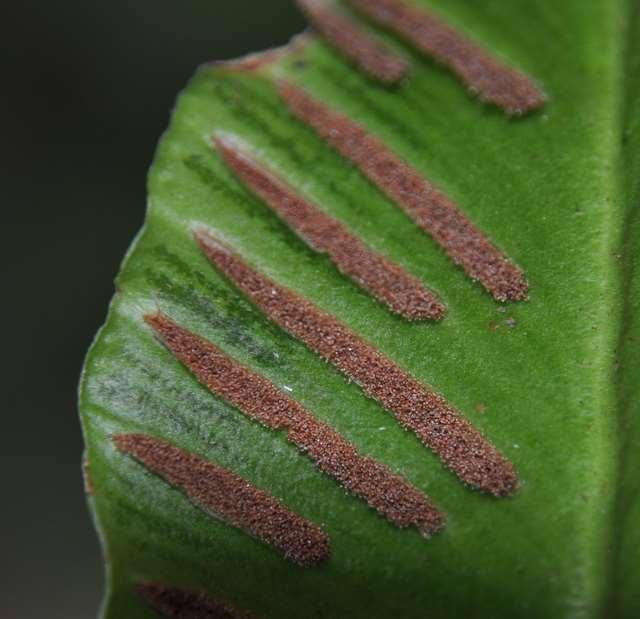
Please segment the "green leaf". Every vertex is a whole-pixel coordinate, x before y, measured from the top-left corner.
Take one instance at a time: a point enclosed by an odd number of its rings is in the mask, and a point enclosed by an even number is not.
[[[265,617],[636,617],[640,615],[640,408],[640,323],[638,317],[640,250],[640,26],[638,3],[624,0],[482,0],[422,0],[451,23],[542,84],[550,99],[543,111],[513,121],[471,98],[455,77],[390,35],[377,33],[413,62],[409,81],[393,89],[373,84],[326,44],[313,40],[286,50],[261,72],[239,71],[224,65],[202,67],[181,96],[150,173],[148,219],[124,262],[108,317],[87,358],[80,396],[92,506],[109,566],[104,617],[130,619],[156,616],[135,592],[136,582],[151,580],[209,593]],[[192,240],[193,224],[209,225],[252,265],[334,315],[452,403],[516,465],[522,486],[513,498],[496,499],[464,487],[417,438],[340,373],[271,322],[211,266]],[[393,526],[321,472],[280,433],[264,428],[207,391],[155,338],[142,316],[158,308],[289,393],[368,455],[389,466],[434,499],[447,516],[447,529],[429,540]],[[285,77],[365,126],[442,189],[525,271],[531,285],[529,301],[500,306],[459,268],[385,196],[290,112],[278,97],[273,76]],[[234,177],[209,142],[213,131],[231,132],[251,144],[278,174],[367,242],[435,290],[449,307],[443,321],[411,323],[395,315],[315,253]],[[330,537],[334,555],[324,566],[304,569],[286,561],[271,548],[203,512],[177,490],[114,447],[112,434],[143,431],[229,468],[323,528]]]

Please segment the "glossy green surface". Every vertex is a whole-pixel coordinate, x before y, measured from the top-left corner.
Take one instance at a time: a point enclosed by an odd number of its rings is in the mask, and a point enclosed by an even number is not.
[[[109,316],[88,357],[79,399],[94,492],[90,499],[108,558],[109,582],[104,617],[131,619],[155,616],[132,591],[136,579],[150,578],[208,591],[268,617],[636,617],[640,611],[640,541],[635,524],[640,516],[638,392],[640,326],[637,319],[639,218],[633,207],[640,191],[640,55],[636,10],[624,0],[481,0],[423,1],[541,83],[551,99],[543,111],[515,121],[471,99],[455,78],[390,37],[415,63],[410,80],[390,91],[368,81],[321,43],[314,42],[258,75],[205,66],[180,97],[170,128],[161,141],[150,175],[148,220],[124,263]],[[464,488],[418,440],[345,378],[275,326],[215,272],[193,244],[190,229],[201,222],[209,226],[255,266],[337,316],[451,401],[515,463],[523,484],[515,498],[496,500]],[[279,434],[259,426],[206,391],[154,338],[141,315],[159,308],[281,386],[370,455],[389,465],[431,496],[449,517],[446,531],[427,542],[414,531],[396,529],[321,473]],[[283,75],[367,126],[444,190],[526,271],[532,288],[529,302],[500,306],[478,285],[468,280],[410,220],[352,167],[289,114],[275,93],[272,76]],[[390,313],[302,243],[274,214],[237,183],[208,142],[215,130],[232,131],[251,144],[285,178],[381,252],[397,261],[436,290],[450,308],[440,324],[410,324]],[[144,467],[114,451],[110,434],[136,431],[161,437],[233,469],[327,530],[335,552],[324,567],[301,570],[243,533],[209,517]]]

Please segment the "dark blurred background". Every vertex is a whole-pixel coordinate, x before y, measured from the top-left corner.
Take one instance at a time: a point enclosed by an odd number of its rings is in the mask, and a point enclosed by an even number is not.
[[[159,137],[167,125],[175,98],[200,62],[223,59],[284,43],[305,25],[290,0],[147,0],[106,2],[23,0],[0,8],[0,29],[3,49],[0,94],[2,247],[2,386],[3,406],[0,522],[3,543],[0,567],[0,616],[4,619],[58,618],[71,619],[95,617],[102,592],[102,558],[85,503],[80,466],[82,443],[76,407],[76,388],[84,354],[104,318],[120,261],[144,218],[146,174]]]

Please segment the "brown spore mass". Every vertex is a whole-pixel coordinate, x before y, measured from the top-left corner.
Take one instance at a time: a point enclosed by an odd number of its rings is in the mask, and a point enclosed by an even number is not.
[[[391,412],[402,426],[413,431],[463,482],[477,489],[499,496],[512,494],[518,487],[517,475],[510,462],[476,429],[438,394],[431,391],[339,321],[294,292],[277,284],[248,265],[224,245],[201,230],[196,237],[203,251],[214,265],[268,316],[283,329],[302,341],[312,350],[331,363],[362,388],[366,395],[374,399]],[[246,402],[251,395],[245,393],[247,385],[238,385],[240,395]]]
[[[444,517],[423,494],[405,480],[374,460],[359,454],[356,448],[331,427],[317,419],[300,404],[279,390],[267,379],[254,373],[229,357],[209,341],[181,327],[164,314],[159,313],[144,317],[171,352],[212,392],[235,406],[249,417],[274,430],[285,430],[289,441],[309,457],[321,471],[334,478],[343,486],[399,527],[415,526],[424,536],[429,536],[441,529],[444,523]]]
[[[360,70],[372,78],[386,84],[393,84],[398,82],[406,76],[409,70],[409,62],[387,45],[377,40],[345,13],[337,9],[334,3],[330,0],[297,0],[298,5],[308,18],[318,33],[345,56]]]
[[[85,455],[83,458],[82,465],[83,476],[85,491],[88,495],[94,495],[95,489],[92,479],[90,467],[90,462],[88,456]]]
[[[441,319],[446,311],[444,304],[418,280],[397,264],[370,249],[340,222],[303,198],[289,186],[261,165],[246,152],[240,149],[234,140],[218,136],[214,139],[215,145],[237,177],[254,193],[258,196],[304,240],[316,251],[328,254],[338,269],[392,310],[409,320]]]
[[[353,6],[379,24],[393,31],[408,41],[419,50],[449,68],[461,78],[465,85],[483,101],[495,104],[511,115],[519,115],[543,107],[546,98],[542,90],[526,75],[506,65],[482,47],[447,24],[442,19],[431,13],[413,6],[404,0],[349,0]]]
[[[114,442],[120,451],[133,457],[173,486],[183,491],[193,502],[206,511],[277,549],[284,557],[301,566],[314,566],[328,559],[330,555],[330,546],[328,537],[318,526],[288,509],[274,497],[227,469],[159,439],[142,434],[120,434],[113,437]]]
[[[259,73],[263,71],[267,71],[286,56],[295,55],[301,51],[312,38],[307,34],[304,33],[293,37],[286,45],[269,49],[265,51],[251,53],[236,59],[209,62],[208,66],[215,69],[231,72],[250,73]]]
[[[333,110],[290,83],[282,81],[279,86],[280,94],[291,110],[298,118],[315,129],[318,134],[360,169],[362,173],[411,217],[417,225],[430,235],[444,250],[454,262],[462,267],[469,277],[480,282],[495,299],[501,301],[526,299],[528,295],[528,284],[521,269],[515,266],[457,207],[449,198],[391,150],[380,140],[369,133],[361,126],[344,115]]]
[[[182,589],[158,582],[144,582],[137,584],[136,589],[139,595],[152,607],[166,617],[173,619],[256,619],[255,615],[235,608],[228,603],[214,598],[203,592]]]

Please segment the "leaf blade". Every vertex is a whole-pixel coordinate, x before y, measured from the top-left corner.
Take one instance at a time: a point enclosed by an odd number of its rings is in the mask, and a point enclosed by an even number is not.
[[[480,613],[483,608],[523,616],[598,616],[609,595],[606,550],[613,521],[617,409],[611,373],[619,326],[615,316],[623,295],[613,254],[625,209],[619,160],[624,3],[486,3],[481,8],[455,1],[431,3],[493,44],[517,64],[541,78],[553,98],[544,113],[514,124],[470,101],[452,77],[421,59],[405,92],[373,91],[323,46],[313,42],[304,49],[305,71],[285,56],[277,68],[356,117],[424,173],[438,181],[532,277],[531,301],[501,314],[477,285],[470,284],[393,206],[281,107],[268,77],[202,69],[181,98],[168,136],[163,140],[150,177],[150,209],[146,228],[119,278],[120,293],[106,327],[89,357],[81,404],[95,491],[94,500],[110,553],[113,597],[107,616],[148,615],[130,599],[131,580],[141,573],[184,585],[214,586],[202,573],[214,574],[222,596],[245,601],[245,607],[286,617],[292,604],[336,614],[355,598],[361,604],[351,615],[404,611],[404,617],[419,616],[426,606],[433,616]],[[422,380],[446,395],[517,463],[526,483],[519,498],[501,504],[460,489],[421,447],[308,351],[272,327],[209,269],[192,245],[188,226],[194,221],[213,223],[277,280],[301,292],[371,340]],[[391,530],[309,467],[275,435],[267,435],[231,409],[206,397],[139,325],[140,311],[159,306],[278,384],[287,384],[308,407],[365,450],[429,491],[450,513],[450,529],[427,546],[414,536]],[[327,572],[302,578],[221,525],[212,525],[167,489],[113,457],[103,439],[110,431],[143,428],[234,467],[316,521],[326,522],[341,554]],[[370,242],[441,291],[451,311],[441,326],[405,325],[336,274],[331,264],[313,255],[259,203],[243,193],[205,143],[214,126],[252,135],[267,159]],[[357,567],[371,579],[390,580],[373,597],[355,582],[345,557],[356,557]],[[141,518],[157,513],[158,536],[124,522]],[[635,603],[629,584],[618,609],[622,617]],[[121,498],[131,492],[147,511]],[[478,402],[488,407],[484,415],[473,413]],[[559,24],[571,24],[570,35],[559,32]],[[141,554],[129,565],[130,547]],[[249,572],[243,558],[259,563]],[[549,42],[548,49],[539,50],[540,37]]]

